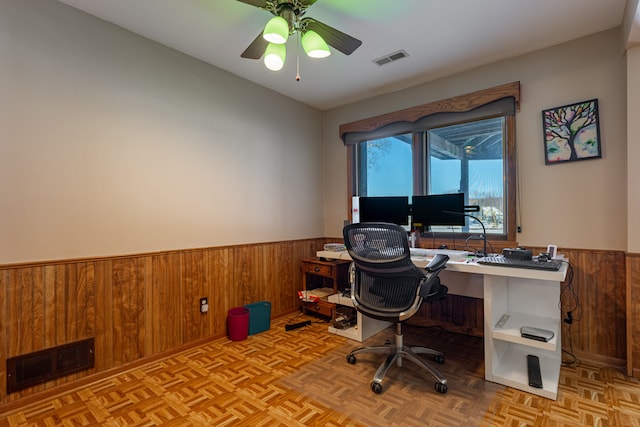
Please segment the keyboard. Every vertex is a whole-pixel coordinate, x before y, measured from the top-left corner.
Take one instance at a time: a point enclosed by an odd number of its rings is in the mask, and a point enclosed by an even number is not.
[[[562,261],[552,260],[545,262],[541,262],[533,260],[524,260],[508,258],[501,256],[490,256],[481,258],[477,262],[478,264],[494,266],[498,266],[531,269],[553,271],[558,271],[562,265]]]

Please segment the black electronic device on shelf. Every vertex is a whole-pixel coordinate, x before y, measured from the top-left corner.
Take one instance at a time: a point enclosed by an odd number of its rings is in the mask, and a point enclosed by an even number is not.
[[[554,337],[554,332],[549,330],[528,326],[524,326],[520,329],[522,337],[539,341],[547,342]]]
[[[528,380],[529,386],[536,388],[543,388],[542,378],[540,368],[540,361],[538,356],[529,354],[527,357],[527,366]]]

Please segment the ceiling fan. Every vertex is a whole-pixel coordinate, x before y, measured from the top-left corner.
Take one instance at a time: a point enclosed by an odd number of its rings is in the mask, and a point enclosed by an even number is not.
[[[309,17],[301,18],[310,6],[318,0],[237,0],[267,11],[275,16],[268,22],[265,28],[242,53],[241,57],[251,59],[260,59],[264,54],[267,67],[273,70],[280,70],[284,64],[285,52],[284,44],[289,35],[298,35],[305,51],[309,56],[316,57],[328,56],[330,52],[327,44],[346,55],[353,53],[363,42],[321,22]],[[272,58],[276,63],[271,62]]]

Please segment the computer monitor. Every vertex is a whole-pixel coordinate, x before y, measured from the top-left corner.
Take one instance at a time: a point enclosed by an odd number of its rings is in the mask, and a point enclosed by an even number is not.
[[[359,197],[359,210],[360,222],[382,222],[391,223],[399,225],[409,225],[409,200],[408,196],[384,196],[380,197]]]
[[[453,193],[451,194],[428,195],[422,196],[413,196],[411,212],[413,225],[425,227],[430,226],[465,226],[465,216],[464,193]]]

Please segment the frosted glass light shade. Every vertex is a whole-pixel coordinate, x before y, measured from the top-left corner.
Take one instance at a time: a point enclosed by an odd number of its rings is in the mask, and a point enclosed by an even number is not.
[[[287,41],[289,34],[289,27],[287,22],[284,18],[279,16],[275,16],[267,23],[263,32],[263,38],[271,43],[278,44],[283,44]]]
[[[278,71],[283,68],[286,56],[286,48],[284,44],[279,44],[269,43],[265,51],[264,56],[264,60],[265,66],[269,69],[273,71]]]
[[[322,58],[326,57],[330,55],[330,51],[329,47],[322,37],[317,33],[315,31],[309,30],[302,37],[301,42],[304,50],[308,56],[315,58]]]

